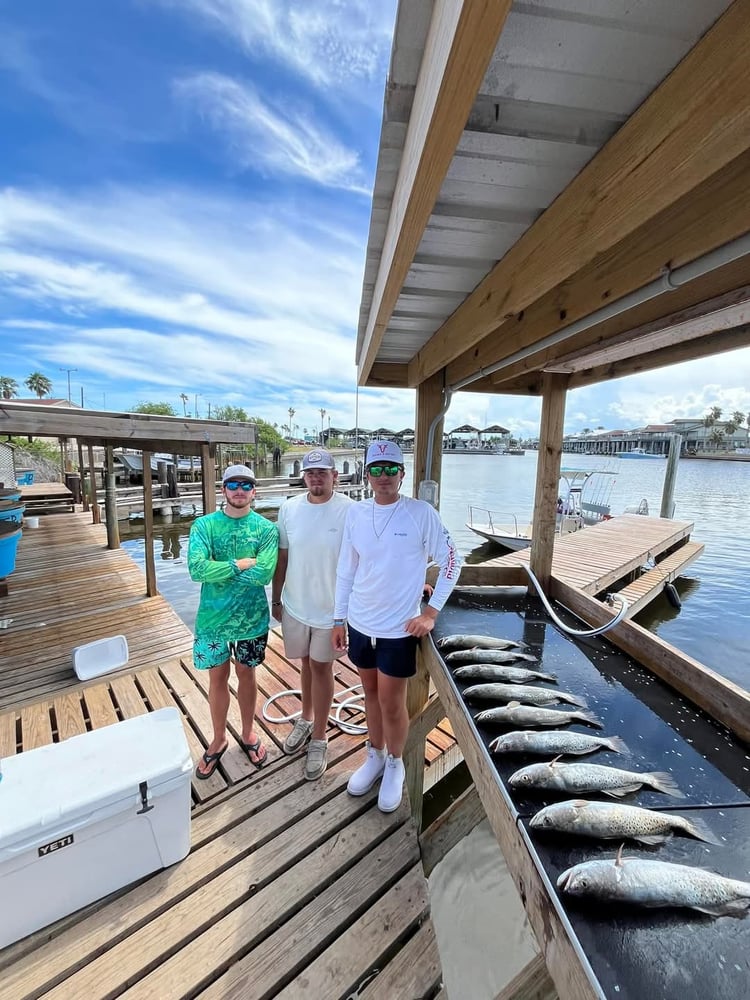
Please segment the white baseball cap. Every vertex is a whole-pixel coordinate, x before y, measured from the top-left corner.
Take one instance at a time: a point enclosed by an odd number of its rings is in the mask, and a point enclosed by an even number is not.
[[[365,466],[381,462],[388,462],[403,465],[404,461],[403,455],[399,446],[392,441],[382,440],[376,440],[371,442],[368,447],[366,455]]]
[[[232,480],[249,480],[255,485],[256,479],[254,471],[246,465],[235,464],[226,468],[222,478],[222,484]]]

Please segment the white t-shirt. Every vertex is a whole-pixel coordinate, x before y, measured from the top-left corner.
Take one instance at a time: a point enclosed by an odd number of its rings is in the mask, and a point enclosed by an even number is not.
[[[434,508],[426,502],[403,496],[395,504],[377,505],[373,499],[356,502],[348,512],[337,570],[335,618],[345,618],[356,630],[368,635],[383,638],[399,638],[407,635],[405,623],[419,614],[427,564],[433,560],[440,568],[437,584],[428,605],[440,611],[457,581],[462,561],[448,532]]]
[[[283,591],[284,609],[298,620],[309,626],[317,628],[332,628],[337,561],[347,512],[354,502],[349,496],[335,492],[327,502],[320,504],[311,504],[306,493],[285,501],[280,508],[277,525],[279,530],[279,548],[288,550],[288,562]]]

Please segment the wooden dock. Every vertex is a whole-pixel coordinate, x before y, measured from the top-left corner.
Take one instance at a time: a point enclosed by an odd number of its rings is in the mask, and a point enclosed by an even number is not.
[[[61,512],[75,512],[73,493],[67,486],[58,482],[36,482],[32,484],[19,486],[21,497],[26,506],[26,514]]]
[[[579,531],[555,538],[551,577],[594,597],[619,586],[620,592],[630,605],[628,616],[635,614],[659,593],[704,551],[704,544],[690,541],[690,536],[694,526],[691,522],[624,514]],[[485,561],[482,566],[498,566],[529,565],[530,548]],[[642,574],[642,567],[651,565],[655,561],[656,565]]]
[[[211,779],[193,782],[192,851],[185,861],[0,951],[0,999],[41,997],[246,997],[345,996],[352,992],[369,999],[399,995],[440,996],[442,977],[417,835],[406,798],[398,811],[387,816],[376,809],[376,793],[355,799],[345,793],[347,778],[364,757],[364,738],[329,729],[329,769],[317,783],[303,780],[304,756],[286,757],[280,748],[289,726],[257,721],[268,749],[269,765],[256,771],[239,746],[240,719],[234,690],[229,713],[230,747]],[[193,758],[200,757],[211,737],[206,674],[191,669],[191,633],[161,597],[147,598],[142,573],[122,550],[106,550],[104,527],[89,524],[87,514],[44,517],[38,529],[24,531],[10,595],[0,603],[1,613],[12,621],[0,635],[0,756],[8,756],[163,707],[178,707]],[[131,657],[126,669],[104,679],[81,685],[71,667],[73,645],[121,632],[127,636]],[[284,657],[280,633],[272,632],[265,664],[258,670],[259,708],[270,695],[299,688],[299,666]],[[447,721],[431,731],[426,748],[427,779],[435,781],[461,757]],[[356,682],[356,672],[345,658],[335,666],[338,691]],[[287,714],[299,708],[299,696],[290,693],[270,711]]]

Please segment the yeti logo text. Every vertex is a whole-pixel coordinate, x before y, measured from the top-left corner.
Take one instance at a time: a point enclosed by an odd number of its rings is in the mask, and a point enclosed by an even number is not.
[[[71,846],[74,842],[74,836],[71,834],[49,843],[38,848],[38,856],[43,857],[51,853],[59,850],[65,847]]]

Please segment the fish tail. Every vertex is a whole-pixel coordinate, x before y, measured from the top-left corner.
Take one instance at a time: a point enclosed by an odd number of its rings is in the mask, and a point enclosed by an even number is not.
[[[605,744],[610,749],[615,752],[629,755],[630,751],[628,746],[622,738],[618,736],[615,736],[608,739]]]
[[[698,839],[714,845],[721,846],[722,843],[702,819],[698,817],[684,820],[684,831]]]
[[[588,723],[594,727],[602,729],[604,724],[594,715],[588,712],[577,712],[571,713],[572,717]]]
[[[557,675],[555,674],[536,673],[536,680],[544,681],[552,683],[557,683]]]
[[[564,692],[559,692],[558,697],[559,699],[565,702],[579,707],[585,709],[589,706],[586,700]]]
[[[681,791],[673,777],[669,772],[653,772],[643,777],[648,779],[648,784],[658,791],[671,796],[679,798],[685,798],[685,794]]]

